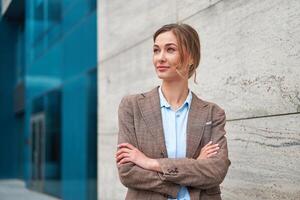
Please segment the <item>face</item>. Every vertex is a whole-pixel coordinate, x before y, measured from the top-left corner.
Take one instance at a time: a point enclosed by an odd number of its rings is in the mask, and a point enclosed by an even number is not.
[[[154,43],[153,50],[153,63],[155,67],[156,72],[159,78],[165,80],[177,80],[185,78],[189,79],[188,78],[187,67],[182,67],[181,65],[180,54],[178,47],[178,42],[175,35],[174,35],[172,31],[167,31],[169,32],[165,32],[158,35]],[[178,68],[180,72],[184,77],[181,76],[177,73],[176,68]]]

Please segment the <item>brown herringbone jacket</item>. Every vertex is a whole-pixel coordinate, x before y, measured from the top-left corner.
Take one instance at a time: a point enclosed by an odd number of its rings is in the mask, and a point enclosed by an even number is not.
[[[188,117],[187,128],[187,153],[186,158],[172,159],[168,158],[165,144],[159,98],[158,88],[154,88],[150,92],[134,95],[124,97],[120,103],[118,115],[119,119],[119,124],[118,143],[122,143],[126,142],[132,144],[149,157],[158,159],[162,169],[163,173],[146,170],[136,165],[129,163],[122,165],[118,168],[120,180],[128,189],[126,200],[165,200],[168,198],[176,198],[180,186],[187,186],[190,193],[191,200],[219,200],[221,199],[219,186],[227,173],[230,163],[228,156],[227,144],[224,127],[225,125],[225,114],[223,110],[215,104],[201,100],[193,93],[192,101]],[[216,156],[202,160],[196,160],[202,147],[211,140],[215,143],[218,143],[220,148]]]

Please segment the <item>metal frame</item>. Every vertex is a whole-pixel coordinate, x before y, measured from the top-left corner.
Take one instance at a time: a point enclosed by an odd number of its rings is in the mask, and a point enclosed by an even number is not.
[[[32,189],[37,190],[42,192],[44,187],[45,173],[45,149],[46,151],[45,142],[46,137],[45,132],[45,114],[44,112],[40,112],[32,115],[30,120],[30,124],[31,142],[30,141],[31,147],[31,159],[32,163],[31,178],[31,185]],[[34,131],[33,129],[34,126]]]

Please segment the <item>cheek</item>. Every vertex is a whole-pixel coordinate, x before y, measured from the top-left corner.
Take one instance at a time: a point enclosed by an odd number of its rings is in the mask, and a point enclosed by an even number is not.
[[[170,57],[169,60],[171,64],[175,65],[179,65],[180,63],[180,57],[176,55],[174,55]]]
[[[153,64],[155,65],[157,61],[157,59],[155,55],[153,55],[152,60]]]

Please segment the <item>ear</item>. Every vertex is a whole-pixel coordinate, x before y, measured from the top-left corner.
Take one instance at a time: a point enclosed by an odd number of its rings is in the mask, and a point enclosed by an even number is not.
[[[189,63],[188,65],[190,66],[194,64],[194,62],[192,58],[191,57],[190,55],[189,60],[188,64]]]
[[[194,63],[193,60],[193,58],[191,54],[189,52],[188,57],[188,61],[187,59],[188,63],[189,66]]]

